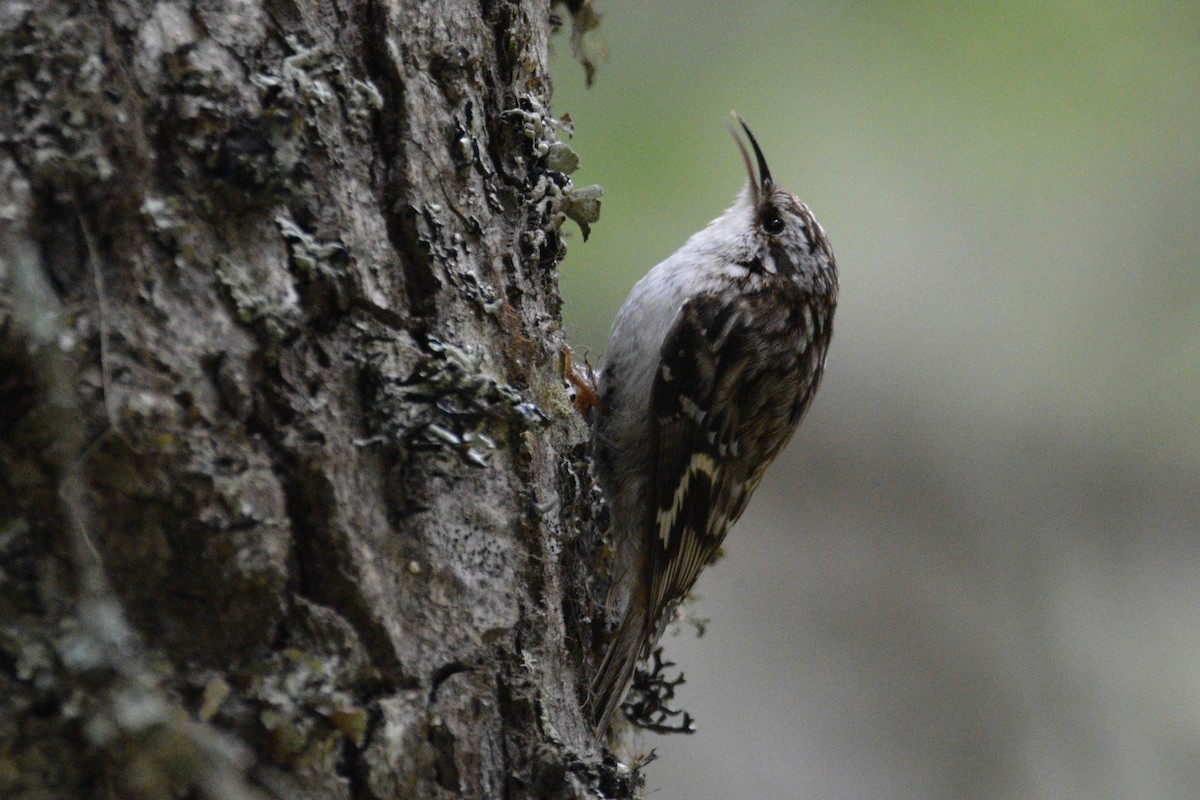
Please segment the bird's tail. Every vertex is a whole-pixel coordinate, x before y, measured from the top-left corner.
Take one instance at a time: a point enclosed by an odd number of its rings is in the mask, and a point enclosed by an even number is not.
[[[610,643],[590,688],[589,702],[595,721],[595,730],[597,737],[603,736],[612,716],[620,706],[630,686],[645,643],[647,622],[644,614],[635,612],[627,615],[614,639]]]

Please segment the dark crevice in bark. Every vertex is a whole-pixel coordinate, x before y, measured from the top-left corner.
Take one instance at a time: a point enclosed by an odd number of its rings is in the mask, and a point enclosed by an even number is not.
[[[397,186],[388,198],[390,205],[402,204],[388,219],[388,231],[393,246],[401,258],[401,267],[404,273],[406,292],[406,311],[413,316],[428,317],[435,314],[437,297],[442,285],[435,269],[428,245],[423,241],[418,219],[422,213],[417,209],[404,203],[410,192]]]
[[[433,752],[433,762],[436,782],[444,789],[457,795],[460,790],[460,777],[455,757],[455,738],[445,725],[434,721],[429,726],[428,740]]]
[[[288,450],[270,436],[280,424],[260,424],[259,432],[272,446],[278,473],[282,478],[287,512],[293,534],[294,550],[294,590],[297,595],[334,610],[351,623],[363,640],[384,685],[397,688],[414,686],[418,681],[405,673],[389,637],[365,606],[352,576],[343,573],[344,565],[354,563],[342,532],[337,531],[333,518],[337,502],[327,478],[318,464]]]
[[[432,674],[430,682],[430,688],[428,694],[429,701],[431,705],[435,704],[437,700],[437,694],[439,689],[445,681],[455,675],[475,668],[458,662],[454,662],[440,667]]]
[[[506,155],[525,150],[524,143],[512,141],[512,133],[503,122],[503,113],[519,106],[519,98],[512,96],[508,77],[512,70],[513,35],[519,35],[515,33],[512,24],[513,9],[505,0],[481,0],[480,7],[482,18],[489,27],[490,36],[495,62],[494,69],[482,70],[483,83],[492,102],[488,106],[501,110],[501,114],[494,117],[485,117],[486,147],[489,159],[506,183],[517,185],[525,184],[531,177],[528,172],[515,182],[508,173]]]
[[[384,187],[376,192],[382,208],[387,210],[386,223],[389,239],[401,262],[406,290],[400,305],[410,317],[428,317],[436,313],[436,297],[442,286],[428,244],[423,242],[418,219],[421,212],[409,203],[413,190],[405,174],[409,162],[409,151],[415,145],[404,136],[411,122],[406,115],[406,79],[403,71],[408,65],[394,63],[389,51],[387,5],[379,0],[369,0],[365,13],[370,22],[365,50],[362,55],[367,74],[375,81],[382,96],[388,124],[380,125],[381,134],[377,142],[380,161],[385,165]]]
[[[289,397],[299,387],[289,386],[277,365],[284,360],[313,361],[322,371],[310,373],[313,378],[341,367],[318,340],[295,342],[288,352],[262,353],[255,361],[276,365],[258,369],[257,391],[245,421],[249,435],[265,444],[284,495],[284,503],[292,538],[289,574],[294,595],[331,609],[349,622],[361,637],[380,676],[378,686],[361,686],[359,690],[372,690],[386,686],[393,689],[416,686],[418,681],[405,673],[389,637],[367,607],[352,576],[344,572],[354,559],[348,549],[347,531],[340,531],[335,519],[338,504],[331,481],[336,480],[318,432],[303,433],[303,423]],[[314,402],[321,403],[328,399],[317,385],[303,387]],[[294,639],[295,629],[284,633],[286,639]],[[284,621],[285,627],[296,623],[293,619]]]
[[[347,738],[340,743],[340,751],[336,766],[337,773],[346,780],[349,788],[349,800],[369,800],[372,795],[364,778],[361,760],[362,748]],[[364,737],[364,746],[368,740]]]
[[[409,323],[405,316],[392,310],[375,305],[360,298],[355,298],[350,309],[352,313],[362,313],[386,328],[398,331],[406,330]]]

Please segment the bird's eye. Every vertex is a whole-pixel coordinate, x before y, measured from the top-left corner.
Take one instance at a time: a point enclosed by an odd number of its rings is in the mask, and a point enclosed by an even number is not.
[[[762,229],[769,235],[777,235],[783,232],[785,226],[784,222],[778,212],[772,209],[767,211],[763,216],[761,223]]]

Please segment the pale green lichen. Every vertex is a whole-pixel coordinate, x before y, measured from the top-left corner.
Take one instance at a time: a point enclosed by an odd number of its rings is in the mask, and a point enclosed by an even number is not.
[[[278,762],[300,767],[322,763],[335,756],[339,742],[346,738],[359,747],[365,740],[369,719],[366,710],[357,705],[349,693],[339,687],[340,675],[346,666],[335,656],[317,657],[290,647],[275,657],[258,682],[255,693],[266,706],[259,714],[259,721],[269,734],[273,747],[272,755]]]
[[[298,328],[302,317],[297,291],[290,282],[276,290],[273,297],[269,296],[267,290],[245,265],[234,261],[224,255],[217,258],[216,275],[226,290],[240,320],[259,329],[273,345],[281,343]]]
[[[177,199],[147,194],[139,209],[144,220],[152,226],[160,241],[175,252],[173,263],[178,267],[183,267],[194,258],[196,230],[194,225],[186,221],[180,212]]]
[[[580,160],[578,153],[564,142],[555,142],[549,146],[545,155],[546,165],[549,169],[555,170],[567,174],[571,174],[579,168]]]
[[[598,221],[601,209],[602,186],[597,185],[590,185],[576,188],[570,186],[562,193],[562,212],[578,224],[586,241],[590,233],[590,225]]]
[[[346,266],[348,254],[344,245],[339,241],[321,241],[301,228],[286,214],[279,214],[275,220],[288,246],[291,262],[302,278],[325,289],[338,310],[344,311],[349,307],[354,289],[353,274]]]

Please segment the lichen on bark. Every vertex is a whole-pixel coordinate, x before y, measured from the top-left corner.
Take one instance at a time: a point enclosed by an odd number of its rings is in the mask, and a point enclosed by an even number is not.
[[[565,394],[557,275],[564,219],[594,223],[596,189],[577,190],[550,108],[546,58],[551,12],[543,2],[292,3],[263,0],[13,2],[0,15],[0,270],[0,795],[15,797],[301,796],[318,798],[581,797],[632,792],[604,765],[579,706],[588,633],[593,496],[585,458],[586,431]]]

